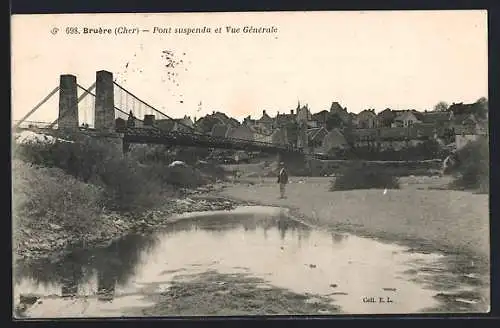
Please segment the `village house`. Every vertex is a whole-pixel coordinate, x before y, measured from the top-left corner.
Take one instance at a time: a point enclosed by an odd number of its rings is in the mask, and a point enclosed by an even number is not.
[[[273,129],[285,126],[289,124],[297,122],[296,121],[296,113],[294,113],[294,110],[290,110],[289,114],[284,113],[282,114],[278,112],[274,120],[273,125]]]
[[[326,110],[322,110],[321,112],[315,113],[311,115],[311,122],[308,124],[310,128],[321,128],[319,127],[327,128],[327,123],[330,117],[330,112]]]
[[[433,124],[440,127],[449,127],[452,121],[453,117],[453,113],[451,112],[430,111],[426,111],[422,113],[421,112],[420,118],[421,122],[425,124]]]
[[[321,146],[318,150],[322,153],[329,154],[336,152],[334,151],[350,148],[350,146],[346,139],[344,135],[340,130],[341,129],[335,128],[337,129],[333,129],[324,135]]]
[[[421,123],[419,112],[411,110],[407,110],[409,111],[402,111],[397,113],[391,126],[394,127],[409,127],[415,124],[416,123]]]
[[[249,127],[245,125],[240,125],[242,126],[235,127],[231,127],[227,128],[227,130],[226,137],[253,141],[255,140],[255,132]]]
[[[487,104],[487,100],[483,99],[471,104],[457,103],[453,103],[448,109],[448,111],[453,113],[453,115],[474,114],[478,120],[485,119],[487,118],[488,111]]]
[[[455,135],[455,141],[456,149],[460,149],[468,143],[472,141],[478,140],[480,138],[487,136],[487,124],[481,122],[476,118],[474,114],[458,114],[454,116],[451,125],[451,127]]]
[[[362,129],[358,128],[351,131],[351,132],[347,137],[348,141],[351,143],[354,148],[376,148],[378,143],[378,134],[376,128],[366,128]]]
[[[216,123],[218,124],[214,124],[210,133],[211,136],[216,137],[227,137],[228,131],[229,131],[229,127],[227,125],[220,123]]]
[[[366,148],[382,150],[394,150],[398,151],[404,148],[416,146],[428,140],[433,140],[440,141],[446,135],[446,130],[443,126],[441,128],[434,123],[410,123],[410,125],[394,127],[381,127],[369,129],[355,129],[350,133],[349,138],[355,148]]]
[[[351,116],[347,110],[347,108],[343,107],[337,102],[332,102],[331,106],[329,111],[331,115],[338,115],[341,120],[343,125],[346,126],[350,124],[351,122]]]
[[[328,133],[328,132],[325,127],[321,127],[317,128],[313,128],[309,129],[306,131],[308,139],[308,146],[310,151],[313,152],[318,148],[322,146],[324,138]]]
[[[377,126],[382,128],[383,127],[391,127],[397,115],[397,113],[389,108],[387,108],[377,114]]]
[[[474,114],[470,114],[464,113],[466,114],[460,114],[454,115],[454,116],[450,124],[450,126],[455,132],[456,133],[461,134],[462,130],[467,131],[471,131],[480,130],[480,126],[481,126]]]
[[[272,131],[274,121],[267,113],[265,109],[264,111],[263,109],[261,118],[255,121],[252,127],[261,132],[265,134],[271,133]]]
[[[392,150],[399,151],[407,147],[409,142],[408,137],[408,128],[402,127],[384,127],[378,129],[378,141],[377,139],[378,144],[377,146],[380,151]]]
[[[272,134],[267,135],[265,134],[260,133],[256,131],[253,131],[253,140],[256,140],[254,141],[259,142],[272,143]]]
[[[360,129],[368,129],[375,128],[377,125],[377,116],[374,109],[368,109],[360,112],[357,116],[357,128]]]
[[[241,125],[236,119],[229,117],[225,114],[217,111],[213,111],[212,114],[207,115],[197,120],[194,124],[196,130],[202,133],[211,133],[213,126],[217,124],[223,124],[231,127],[235,127]]]
[[[146,115],[143,123],[145,127],[156,127],[162,130],[170,132],[183,132],[187,133],[196,131],[194,123],[189,116],[185,116],[180,119],[163,119],[155,120],[154,115]]]

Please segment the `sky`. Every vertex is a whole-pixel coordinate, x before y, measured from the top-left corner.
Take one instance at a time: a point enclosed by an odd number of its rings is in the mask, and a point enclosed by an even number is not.
[[[112,71],[117,82],[143,100],[172,117],[200,117],[213,111],[221,111],[240,120],[249,115],[258,119],[264,110],[273,115],[294,110],[298,103],[307,104],[313,113],[327,109],[334,100],[355,113],[371,107],[381,112],[384,108],[430,110],[439,102],[473,102],[488,95],[487,36],[487,11],[367,11],[363,12],[298,12],[244,13],[23,15],[12,17],[12,118],[16,120],[21,118],[59,84],[59,74],[76,74],[79,85],[86,87],[94,83],[96,70]],[[109,28],[113,30],[120,26],[143,29],[210,26],[212,33],[200,34],[156,34],[149,33],[113,35],[65,34],[66,27]],[[57,93],[28,120],[51,121],[57,117]],[[277,33],[226,33],[226,26],[240,27],[249,26],[277,27]],[[164,50],[172,51],[179,64],[174,68],[165,67]],[[222,33],[214,33],[215,27],[222,27]],[[92,108],[89,100],[82,107]],[[51,34],[52,28],[57,28],[59,33]]]

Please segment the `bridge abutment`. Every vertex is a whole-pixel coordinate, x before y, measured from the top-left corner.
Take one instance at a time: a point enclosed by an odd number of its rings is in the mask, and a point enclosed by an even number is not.
[[[78,105],[77,84],[77,80],[76,76],[67,74],[67,75],[60,75],[59,98],[59,110],[57,123],[60,130],[69,132],[78,131],[79,126],[78,117]]]

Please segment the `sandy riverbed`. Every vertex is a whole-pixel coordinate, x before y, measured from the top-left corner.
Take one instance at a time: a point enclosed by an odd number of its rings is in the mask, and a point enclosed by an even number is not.
[[[292,178],[287,188],[287,199],[279,199],[279,190],[274,178],[262,178],[251,179],[249,183],[228,183],[220,195],[225,197],[253,202],[257,204],[288,207],[294,209],[297,216],[307,222],[320,227],[337,229],[365,236],[387,239],[409,245],[415,248],[450,253],[461,253],[476,257],[487,263],[489,258],[489,206],[488,195],[449,190],[435,190],[446,184],[445,178],[433,177],[402,178],[400,190],[376,190],[328,191],[332,178]]]

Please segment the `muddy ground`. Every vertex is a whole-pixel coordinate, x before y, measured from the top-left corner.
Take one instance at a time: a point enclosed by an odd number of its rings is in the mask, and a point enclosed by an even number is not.
[[[182,276],[177,276],[168,290],[158,295],[148,297],[155,302],[154,306],[137,311],[136,315],[145,316],[232,316],[255,315],[287,315],[336,314],[340,313],[340,309],[332,304],[327,298],[318,296],[297,294],[286,290],[267,285],[264,280],[239,274],[224,274],[213,271],[209,271],[201,274]]]

